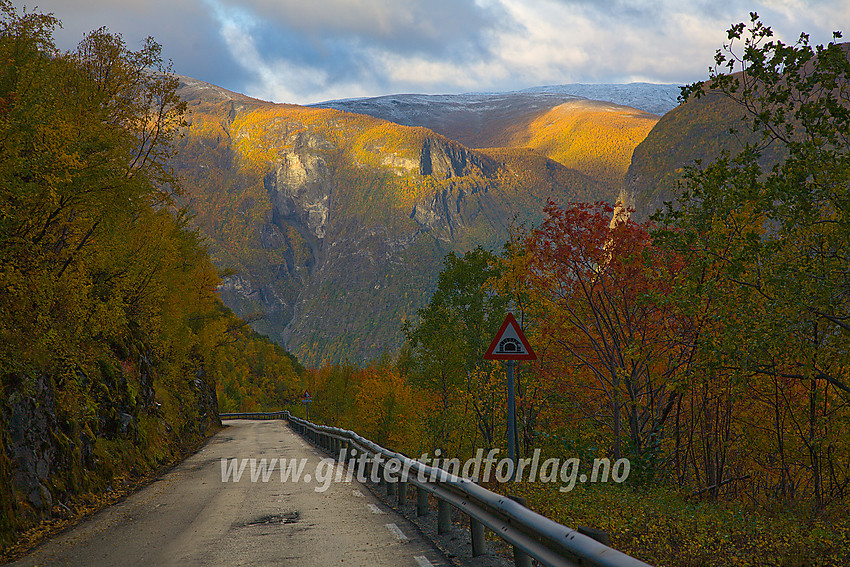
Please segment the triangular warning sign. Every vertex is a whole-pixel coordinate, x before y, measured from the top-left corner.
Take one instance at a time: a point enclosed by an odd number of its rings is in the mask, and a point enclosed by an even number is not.
[[[537,357],[526,338],[519,324],[513,315],[509,313],[484,356],[484,359],[507,360],[536,360]]]

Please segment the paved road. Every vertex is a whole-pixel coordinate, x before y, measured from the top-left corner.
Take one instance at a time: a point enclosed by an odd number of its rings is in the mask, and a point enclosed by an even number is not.
[[[45,544],[12,565],[148,566],[169,565],[194,566],[264,566],[268,565],[319,566],[345,565],[358,566],[421,566],[445,564],[431,544],[420,537],[414,527],[374,498],[367,488],[355,481],[316,483],[315,474],[329,472],[331,464],[319,465],[325,456],[294,433],[281,421],[233,421],[194,455],[149,486]],[[251,482],[250,462],[237,483],[231,474],[224,483],[221,459],[306,459],[301,482],[283,481],[277,466],[263,483],[261,474],[256,468],[257,482]],[[308,473],[312,482],[303,482]],[[315,491],[327,485],[326,491]]]

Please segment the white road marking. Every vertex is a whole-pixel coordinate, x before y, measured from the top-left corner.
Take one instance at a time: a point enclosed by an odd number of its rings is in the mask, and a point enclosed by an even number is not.
[[[360,498],[364,498],[364,494],[358,490],[353,490],[352,492],[354,496]]]
[[[395,523],[390,523],[385,525],[388,530],[400,541],[405,541],[409,539],[401,530]]]
[[[419,567],[433,567],[433,564],[424,556],[415,556],[414,559]]]
[[[367,506],[373,514],[385,514],[385,512],[380,509],[377,505],[370,503]]]

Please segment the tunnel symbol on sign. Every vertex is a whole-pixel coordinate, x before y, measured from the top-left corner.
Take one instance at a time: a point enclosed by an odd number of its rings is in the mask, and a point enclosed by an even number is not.
[[[515,338],[511,337],[507,337],[500,341],[498,346],[497,353],[523,353],[524,351],[521,343]]]
[[[508,313],[501,327],[493,339],[483,358],[486,360],[536,360],[537,357],[523,333],[519,324],[511,313]]]

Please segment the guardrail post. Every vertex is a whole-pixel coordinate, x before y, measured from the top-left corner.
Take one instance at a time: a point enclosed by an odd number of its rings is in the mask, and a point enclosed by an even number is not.
[[[429,510],[428,491],[421,487],[416,487],[417,497],[417,516],[423,516],[428,514]]]
[[[372,459],[372,465],[371,467],[370,476],[377,474],[378,478],[378,483],[379,485],[384,482],[383,477],[381,473],[380,465],[376,461],[376,459]]]
[[[386,484],[386,492],[387,496],[392,496],[397,494],[396,486],[397,478],[393,478],[392,475],[388,474],[388,467],[384,466],[381,471],[381,475],[382,479]]]
[[[532,567],[531,557],[517,547],[513,545],[513,554],[516,567]],[[508,495],[508,497],[523,506],[527,506],[527,501],[524,497]]]
[[[408,496],[408,483],[402,480],[400,480],[398,484],[398,503],[400,507],[406,505]]]
[[[448,533],[451,529],[452,515],[451,505],[447,502],[441,499],[438,499],[438,534]]]
[[[516,567],[532,567],[531,558],[526,554],[515,546],[513,548],[514,563]]]
[[[469,518],[470,524],[470,529],[472,548],[472,556],[477,557],[486,553],[486,548],[484,534],[484,525],[480,522],[470,516]]]

